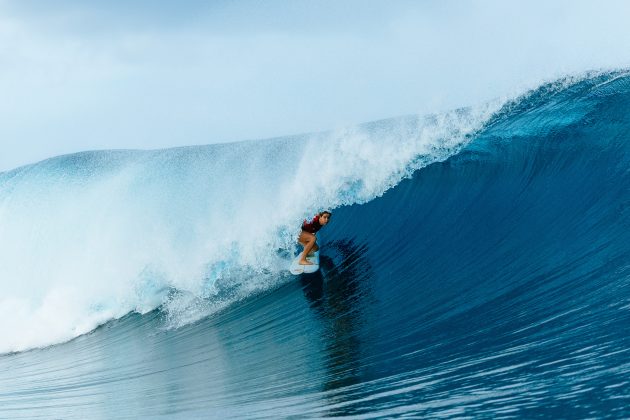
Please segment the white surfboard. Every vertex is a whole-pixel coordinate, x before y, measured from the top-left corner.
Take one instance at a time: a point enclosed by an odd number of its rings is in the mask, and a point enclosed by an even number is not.
[[[319,268],[319,251],[315,251],[312,256],[308,256],[307,259],[308,261],[313,263],[313,265],[303,265],[299,264],[300,255],[294,258],[292,262],[289,270],[292,274],[296,275],[306,273],[312,273],[316,272]]]

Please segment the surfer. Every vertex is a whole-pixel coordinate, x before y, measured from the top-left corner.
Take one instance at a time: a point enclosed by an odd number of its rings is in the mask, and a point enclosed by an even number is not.
[[[300,257],[299,264],[302,265],[312,265],[314,264],[305,258],[311,253],[320,249],[316,243],[316,233],[329,222],[331,214],[329,211],[323,211],[314,216],[311,222],[307,222],[307,219],[303,222],[300,235],[298,239],[299,243],[305,247]]]

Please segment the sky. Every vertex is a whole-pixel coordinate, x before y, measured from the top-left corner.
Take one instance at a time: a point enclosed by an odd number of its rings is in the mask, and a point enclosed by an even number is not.
[[[322,0],[262,1],[56,0],[0,0],[0,172],[53,156],[87,150],[108,149],[149,149],[257,139],[331,129],[401,115],[438,112],[512,95],[555,78],[591,70],[630,67],[630,2],[620,0],[598,1],[394,1]]]

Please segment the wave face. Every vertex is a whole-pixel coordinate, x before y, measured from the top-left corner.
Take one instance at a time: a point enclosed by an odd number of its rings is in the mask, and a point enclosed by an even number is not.
[[[433,117],[408,117],[369,124],[350,130],[268,141],[150,152],[100,152],[61,157],[0,175],[0,224],[3,297],[0,301],[4,353],[65,341],[110,320],[105,326],[62,345],[0,356],[0,413],[30,417],[38,415],[76,417],[98,413],[107,417],[202,416],[231,417],[324,416],[376,417],[485,417],[622,418],[629,417],[630,225],[630,75],[609,73],[551,83],[508,103]],[[330,225],[321,231],[321,271],[298,279],[282,272],[293,250],[294,226],[320,207],[336,208]]]

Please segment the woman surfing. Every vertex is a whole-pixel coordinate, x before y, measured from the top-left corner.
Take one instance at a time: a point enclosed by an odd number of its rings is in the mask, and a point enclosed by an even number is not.
[[[298,239],[299,243],[304,247],[304,249],[300,256],[299,263],[301,265],[312,265],[314,264],[306,259],[311,252],[316,252],[319,248],[316,242],[316,233],[324,226],[328,223],[332,214],[328,211],[323,211],[314,216],[310,223],[305,220],[303,222],[300,235]]]

